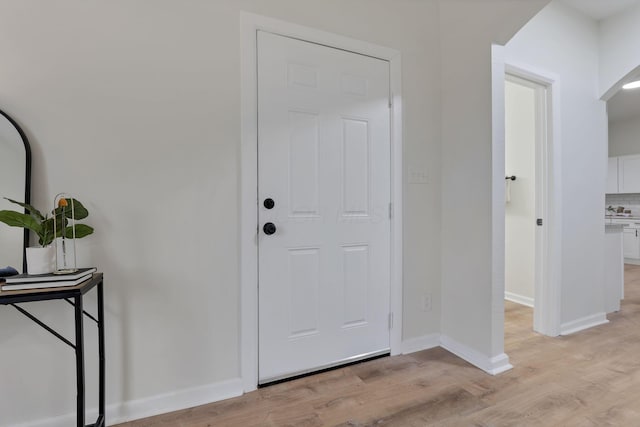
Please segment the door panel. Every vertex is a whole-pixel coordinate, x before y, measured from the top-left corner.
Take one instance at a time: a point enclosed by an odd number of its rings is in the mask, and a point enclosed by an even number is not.
[[[343,317],[343,328],[347,327],[360,326],[366,325],[367,321],[368,301],[367,290],[369,266],[369,250],[368,245],[355,245],[343,247],[343,266],[342,266],[344,294]]]
[[[369,139],[368,122],[361,120],[343,119],[343,128],[342,149],[344,157],[343,164],[343,189],[344,215],[368,215],[369,207],[369,165],[370,161],[369,156]]]
[[[289,111],[289,127],[291,131],[290,136],[288,158],[289,176],[288,180],[289,186],[289,203],[291,216],[301,216],[318,215],[318,138],[319,118],[317,114]]]
[[[387,351],[389,347],[390,247],[390,222],[388,212],[390,197],[390,148],[389,65],[386,61],[268,33],[258,31],[258,66],[259,322],[259,379],[261,383],[331,365],[354,357]],[[276,233],[267,236],[261,229],[268,221],[276,225]],[[264,208],[263,201],[272,198],[276,205],[271,209]]]

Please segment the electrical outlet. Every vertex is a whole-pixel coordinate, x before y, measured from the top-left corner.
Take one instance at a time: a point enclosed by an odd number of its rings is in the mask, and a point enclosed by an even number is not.
[[[431,293],[428,293],[424,295],[422,299],[422,307],[421,307],[423,311],[431,311],[432,307],[432,302]]]

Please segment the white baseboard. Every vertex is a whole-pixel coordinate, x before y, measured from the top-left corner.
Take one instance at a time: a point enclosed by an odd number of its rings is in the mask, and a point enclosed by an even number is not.
[[[407,354],[433,348],[440,346],[440,334],[434,333],[435,334],[430,334],[401,341],[401,354]]]
[[[640,265],[640,260],[638,259],[628,258],[624,258],[624,262],[625,264]]]
[[[146,398],[108,405],[106,409],[106,417],[107,425],[111,425],[162,414],[210,403],[242,395],[243,391],[243,382],[241,378],[237,378],[208,385],[167,393]],[[503,353],[491,358],[446,336],[435,333],[402,341],[402,353],[405,354],[437,347],[441,347],[492,375],[496,375],[512,368],[507,355]],[[63,416],[27,422],[11,427],[67,427],[75,424],[75,412]],[[97,411],[94,407],[87,410],[87,423],[93,423],[97,415]]]
[[[609,322],[606,317],[606,313],[602,312],[589,316],[584,317],[573,321],[562,324],[560,332],[561,335],[567,335],[590,328],[596,326],[608,323]]]
[[[524,296],[510,292],[505,291],[505,299],[512,302],[523,305],[533,308],[534,306],[534,298]]]
[[[510,364],[508,356],[504,353],[494,357],[489,357],[467,346],[456,341],[445,335],[441,335],[440,339],[441,343],[441,347],[488,373],[492,375],[497,375],[508,370],[512,369],[513,366]]]
[[[107,425],[111,425],[197,406],[238,396],[243,394],[242,380],[238,378],[193,388],[180,390],[137,400],[124,402],[106,406],[106,419]],[[67,427],[76,424],[76,412],[62,416],[23,423],[12,427]],[[87,424],[93,424],[97,416],[97,409],[91,407],[87,412],[86,420]]]

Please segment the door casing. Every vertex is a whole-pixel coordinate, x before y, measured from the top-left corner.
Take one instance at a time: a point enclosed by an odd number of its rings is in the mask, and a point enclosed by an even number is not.
[[[536,129],[535,148],[535,157],[534,161],[535,167],[535,217],[543,220],[543,226],[536,226],[535,239],[534,305],[534,318],[533,329],[537,332],[543,333],[548,332],[548,319],[547,306],[549,302],[544,294],[549,292],[545,285],[549,281],[548,266],[548,236],[547,229],[550,221],[548,188],[549,138],[549,105],[551,98],[549,85],[542,83],[537,79],[522,77],[523,73],[507,65],[506,81],[533,89],[535,94],[535,125]]]
[[[561,243],[561,214],[562,210],[561,179],[560,131],[559,84],[559,76],[519,64],[505,63],[505,73],[544,88],[544,92],[538,92],[538,105],[546,104],[542,110],[538,109],[538,120],[544,121],[546,129],[540,141],[537,141],[536,156],[536,175],[538,176],[536,186],[536,210],[543,220],[543,228],[536,233],[536,279],[535,288],[534,331],[549,336],[556,336],[560,334],[561,314],[561,272],[562,268]]]
[[[524,64],[505,62],[504,46],[492,45],[493,114],[493,139],[492,143],[493,173],[492,196],[494,208],[492,222],[493,226],[492,250],[493,254],[492,269],[494,273],[492,299],[493,304],[492,317],[492,332],[494,351],[502,352],[504,347],[505,237],[505,135],[504,131],[505,119],[504,84],[506,73],[546,87],[546,116],[547,128],[545,146],[542,152],[545,170],[543,174],[545,178],[542,200],[543,236],[541,236],[542,244],[538,252],[541,262],[536,265],[539,282],[535,289],[536,318],[534,325],[535,330],[547,336],[556,336],[560,335],[561,313],[562,243],[562,210],[561,159],[560,80],[558,75]]]
[[[399,354],[401,350],[402,330],[402,286],[403,282],[402,261],[402,186],[403,182],[402,155],[402,105],[400,51],[303,26],[249,13],[241,12],[241,99],[240,228],[240,337],[239,342],[240,364],[240,374],[245,392],[257,389],[258,378],[258,251],[257,236],[258,230],[257,157],[257,31],[261,30],[389,61],[390,65],[391,119],[391,192],[392,206],[391,229],[391,297],[392,325],[390,333],[391,355]]]

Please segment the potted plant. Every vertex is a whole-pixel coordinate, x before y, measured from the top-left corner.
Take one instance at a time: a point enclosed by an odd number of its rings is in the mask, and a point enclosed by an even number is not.
[[[93,233],[94,229],[86,224],[70,223],[69,219],[80,220],[85,219],[90,212],[76,199],[60,199],[56,208],[51,212],[51,216],[42,213],[31,205],[6,198],[8,201],[24,208],[26,213],[8,210],[0,210],[0,221],[10,226],[25,228],[35,233],[38,237],[38,247],[32,248],[27,248],[27,269],[29,274],[42,274],[51,273],[55,268],[55,252],[51,244],[55,238],[63,236],[68,239],[85,237]],[[73,214],[69,207],[73,203]]]

